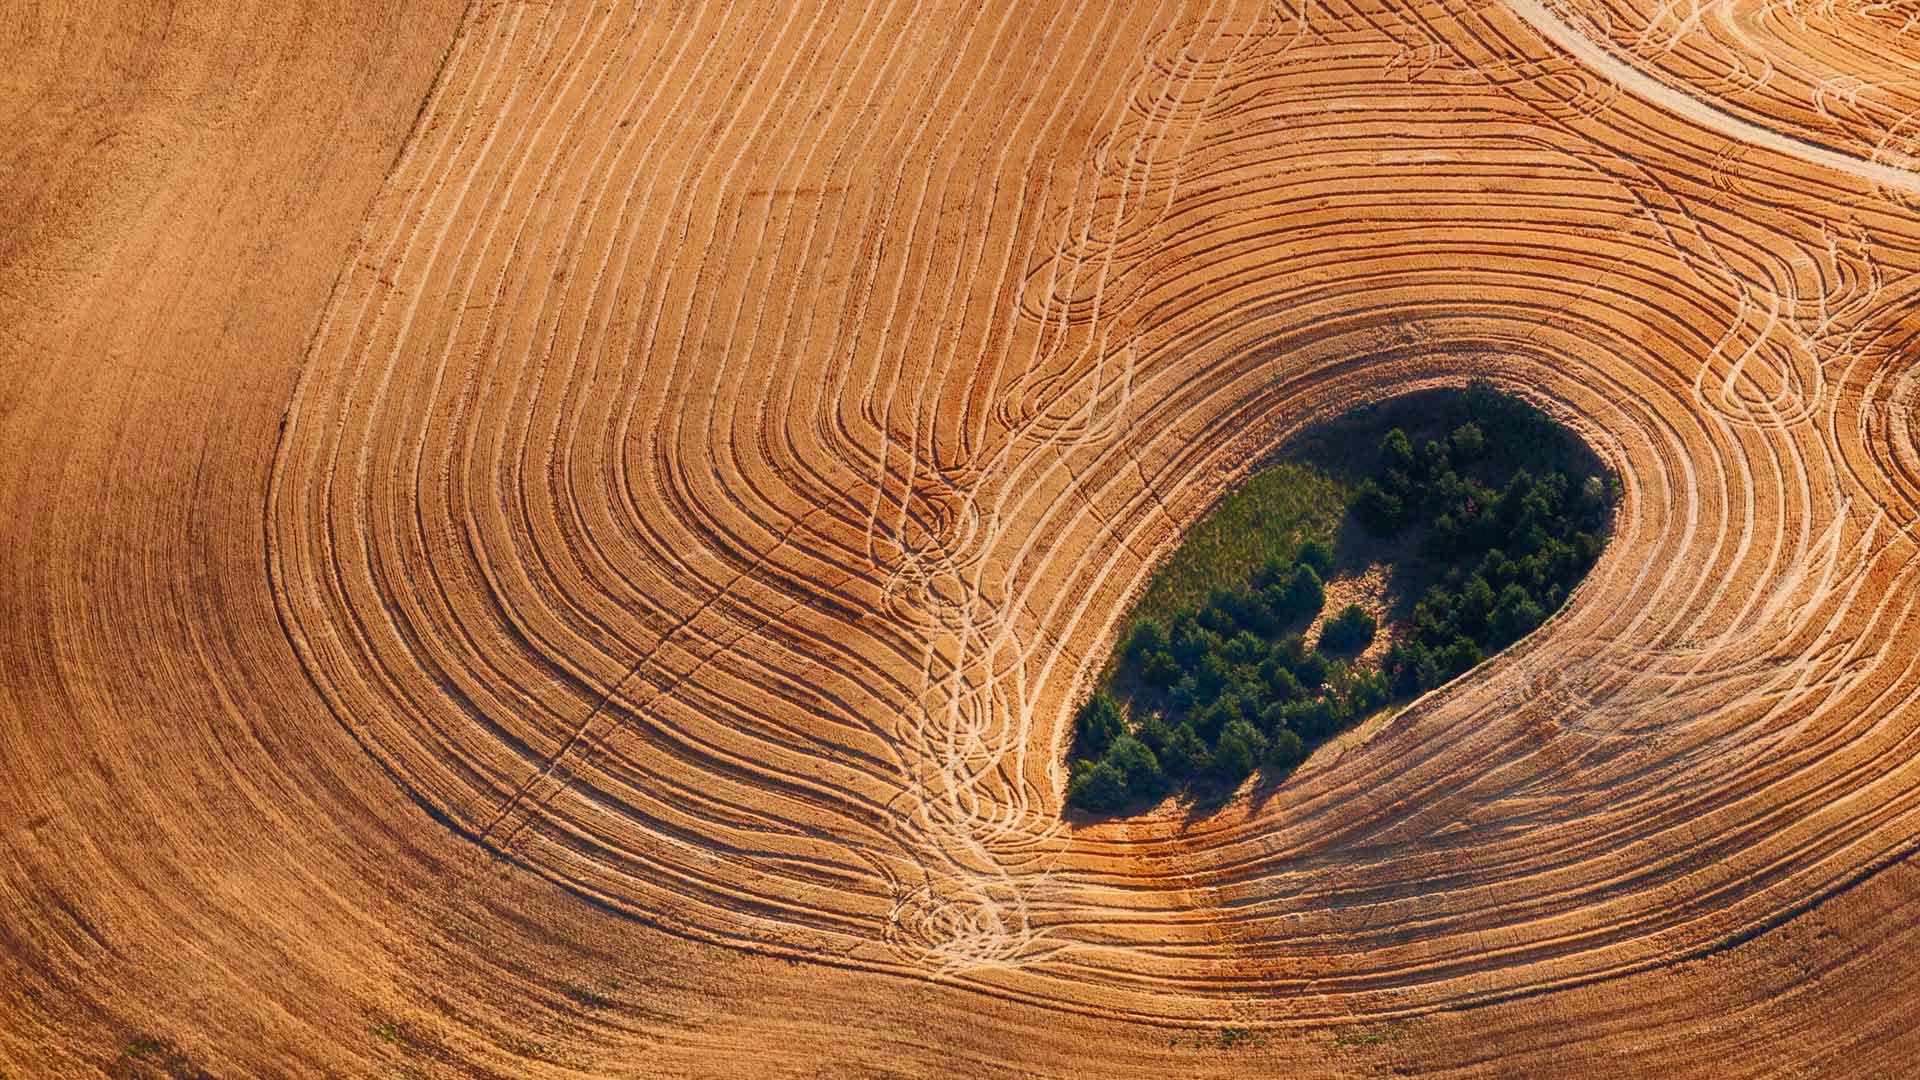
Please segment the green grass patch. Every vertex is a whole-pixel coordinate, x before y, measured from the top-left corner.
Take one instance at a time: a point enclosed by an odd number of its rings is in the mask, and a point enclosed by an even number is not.
[[[1211,590],[1225,583],[1249,581],[1268,560],[1293,561],[1303,543],[1316,538],[1331,543],[1344,516],[1352,493],[1349,484],[1325,469],[1307,462],[1283,461],[1255,474],[1194,527],[1175,552],[1156,570],[1133,612],[1135,618],[1165,620],[1181,609],[1199,607]]]

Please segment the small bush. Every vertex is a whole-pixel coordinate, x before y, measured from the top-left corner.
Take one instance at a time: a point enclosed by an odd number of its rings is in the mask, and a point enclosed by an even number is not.
[[[1335,652],[1358,652],[1370,645],[1377,631],[1377,621],[1373,615],[1357,604],[1350,604],[1327,622],[1322,629],[1320,644],[1322,649]]]
[[[1331,544],[1323,539],[1315,538],[1304,543],[1301,547],[1297,561],[1301,564],[1311,567],[1324,579],[1331,571],[1334,559],[1334,552]]]
[[[1287,582],[1282,597],[1285,615],[1288,619],[1310,617],[1318,613],[1324,603],[1324,584],[1319,574],[1309,565],[1303,563],[1297,566]]]

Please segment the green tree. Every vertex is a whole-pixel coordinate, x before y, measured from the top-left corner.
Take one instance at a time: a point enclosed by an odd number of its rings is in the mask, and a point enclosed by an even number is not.
[[[1348,689],[1349,712],[1356,715],[1369,713],[1385,704],[1389,700],[1390,692],[1385,674],[1377,668],[1370,668],[1357,673]]]
[[[1191,777],[1209,769],[1211,764],[1211,754],[1205,742],[1190,722],[1172,727],[1166,746],[1159,756],[1166,775],[1182,778]]]
[[[1155,753],[1157,758],[1164,754],[1173,733],[1163,714],[1156,712],[1150,714],[1138,725],[1137,738]]]
[[[1203,704],[1216,700],[1232,678],[1233,673],[1232,666],[1221,652],[1213,652],[1202,658],[1194,671],[1198,693],[1196,700]]]
[[[1471,637],[1478,638],[1486,632],[1496,601],[1495,593],[1485,578],[1476,573],[1469,577],[1460,594],[1460,599],[1455,611],[1455,617],[1461,631]]]
[[[1435,501],[1448,481],[1453,478],[1448,447],[1440,441],[1429,439],[1422,448],[1419,466],[1419,473],[1428,488],[1424,493],[1426,503]]]
[[[1478,424],[1469,421],[1454,429],[1448,440],[1451,458],[1456,465],[1462,465],[1478,460],[1485,451],[1486,441],[1482,430]]]
[[[1276,657],[1270,657],[1260,665],[1259,672],[1270,696],[1275,700],[1283,703],[1299,699],[1305,695],[1305,688],[1290,666]]]
[[[1430,583],[1377,665],[1358,660],[1381,631],[1377,619],[1355,604],[1329,615],[1315,649],[1285,627],[1325,606],[1325,580],[1334,568],[1332,545],[1316,531],[1290,558],[1269,554],[1295,530],[1262,538],[1260,568],[1189,580],[1185,594],[1212,584],[1203,604],[1130,625],[1120,660],[1138,678],[1117,684],[1135,692],[1136,731],[1111,696],[1092,698],[1075,718],[1076,763],[1068,794],[1074,805],[1105,812],[1200,776],[1236,783],[1257,768],[1290,769],[1317,743],[1399,695],[1416,695],[1472,667],[1488,652],[1536,628],[1558,607],[1600,553],[1601,533],[1618,486],[1585,472],[1529,471],[1516,465],[1563,462],[1558,431],[1536,411],[1479,383],[1465,394],[1472,420],[1416,448],[1403,429],[1382,436],[1373,476],[1357,484],[1348,511],[1369,528],[1385,534],[1408,528],[1435,566],[1414,576]]]
[[[1104,754],[1115,739],[1125,733],[1125,723],[1118,703],[1109,692],[1103,689],[1096,692],[1080,710],[1077,716],[1075,750],[1082,757],[1097,758]]]
[[[1491,620],[1491,636],[1496,644],[1503,646],[1524,636],[1538,626],[1544,619],[1545,612],[1521,585],[1511,584],[1502,589]]]
[[[1224,725],[1213,752],[1213,771],[1224,780],[1233,784],[1243,780],[1258,768],[1268,749],[1268,742],[1265,736],[1244,719],[1235,718]]]
[[[1140,669],[1141,678],[1150,685],[1158,687],[1169,687],[1181,677],[1182,669],[1169,652],[1157,651],[1148,655]]]
[[[1170,635],[1170,644],[1173,657],[1184,669],[1191,670],[1203,656],[1215,650],[1218,644],[1218,637],[1200,625],[1192,612],[1183,612],[1176,615]]]
[[[1115,762],[1103,760],[1097,762],[1082,760],[1068,786],[1066,799],[1070,804],[1095,813],[1110,813],[1124,804],[1128,791],[1125,773]]]
[[[1242,631],[1223,644],[1222,655],[1231,663],[1237,665],[1257,664],[1267,655],[1268,647],[1266,641],[1250,632]]]
[[[1103,760],[1117,766],[1124,776],[1128,796],[1136,798],[1156,796],[1164,792],[1165,780],[1161,766],[1154,752],[1141,740],[1132,735],[1122,735],[1114,741]]]
[[[1305,758],[1305,744],[1298,734],[1288,728],[1282,727],[1270,738],[1268,747],[1264,760],[1266,767],[1284,771],[1293,769]]]
[[[1328,675],[1329,665],[1327,660],[1319,651],[1309,651],[1304,653],[1291,669],[1302,686],[1310,690],[1318,688],[1324,684]]]
[[[1355,487],[1354,509],[1361,522],[1373,533],[1387,537],[1398,531],[1404,522],[1405,508],[1400,497],[1386,490],[1376,481],[1367,478]]]
[[[1390,680],[1394,692],[1401,695],[1412,695],[1423,689],[1420,682],[1420,673],[1423,665],[1431,660],[1426,645],[1418,641],[1394,642],[1383,659],[1383,666]]]
[[[1450,678],[1471,669],[1479,664],[1484,657],[1476,642],[1463,635],[1456,637],[1443,649],[1436,654],[1436,659],[1445,676]]]
[[[1170,642],[1166,628],[1159,621],[1152,619],[1143,619],[1134,623],[1129,635],[1126,653],[1128,660],[1137,667],[1143,667],[1151,654],[1168,650]]]
[[[1396,470],[1409,474],[1415,466],[1415,453],[1411,442],[1403,429],[1395,427],[1384,436],[1379,447],[1379,457],[1382,470]]]
[[[1427,651],[1419,657],[1415,671],[1415,682],[1422,691],[1439,686],[1445,678],[1437,657]]]

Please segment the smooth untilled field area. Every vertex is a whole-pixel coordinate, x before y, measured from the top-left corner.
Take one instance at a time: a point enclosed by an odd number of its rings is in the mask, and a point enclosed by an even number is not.
[[[25,3],[0,12],[0,1077],[1907,1076],[1920,1058],[1920,13],[1908,0],[1627,5],[1613,0]],[[1280,482],[1233,526],[1201,523],[1296,440],[1424,392],[1487,386],[1562,426],[1613,482],[1502,502],[1564,566],[1476,548],[1472,571],[1420,615],[1379,579],[1320,572],[1313,642],[1350,603],[1411,636],[1368,638],[1354,619],[1331,643],[1378,667],[1391,703],[1333,729],[1301,762],[1261,765],[1303,714],[1211,713],[1271,782],[1091,815],[1069,807],[1077,722],[1141,609],[1172,614],[1215,588],[1211,571],[1158,577],[1181,544],[1256,574],[1354,513],[1477,546],[1480,501],[1459,424],[1403,417],[1411,458],[1376,462],[1377,438]],[[1294,705],[1311,672],[1266,655],[1222,662]]]

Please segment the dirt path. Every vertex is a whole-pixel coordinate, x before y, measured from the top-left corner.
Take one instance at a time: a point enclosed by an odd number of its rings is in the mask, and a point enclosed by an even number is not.
[[[1901,190],[1920,193],[1920,173],[1911,168],[1861,158],[1748,121],[1644,71],[1629,60],[1579,32],[1558,15],[1547,0],[1499,0],[1509,10],[1553,44],[1579,60],[1584,66],[1640,97],[1699,126],[1738,141]]]

